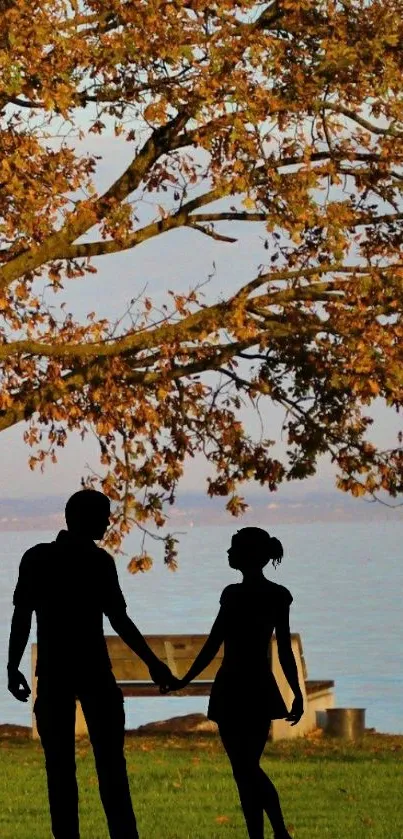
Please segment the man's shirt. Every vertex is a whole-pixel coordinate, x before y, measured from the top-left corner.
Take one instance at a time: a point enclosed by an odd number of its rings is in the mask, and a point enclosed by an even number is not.
[[[37,661],[35,675],[42,679],[64,679],[78,675],[97,676],[112,669],[103,632],[103,612],[108,616],[120,615],[126,611],[126,602],[120,587],[115,563],[110,554],[95,545],[92,540],[79,540],[72,537],[68,531],[61,530],[54,542],[38,544],[27,551],[21,559],[17,584],[13,596],[13,606],[24,605],[36,612],[37,628]]]

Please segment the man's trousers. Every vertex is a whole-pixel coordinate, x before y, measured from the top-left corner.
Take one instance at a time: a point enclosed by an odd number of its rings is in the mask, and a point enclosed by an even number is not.
[[[52,832],[55,839],[80,839],[78,809],[78,789],[76,777],[75,746],[75,704],[77,696],[81,704],[94,754],[100,795],[107,821],[110,839],[139,839],[131,799],[124,753],[124,738],[125,720],[123,694],[110,670],[100,677],[79,677],[73,681],[67,679],[63,682],[50,679],[45,681],[38,676],[37,695],[34,705],[38,731],[44,751]],[[94,834],[87,839],[97,839]]]

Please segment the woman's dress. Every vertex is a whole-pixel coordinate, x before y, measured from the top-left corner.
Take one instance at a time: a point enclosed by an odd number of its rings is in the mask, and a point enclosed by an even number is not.
[[[285,587],[263,578],[258,584],[246,583],[231,584],[224,589],[219,599],[225,623],[224,638],[224,658],[213,683],[208,706],[208,718],[217,722],[237,721],[241,717],[254,718],[258,716],[260,720],[284,719],[289,712],[285,704],[273,674],[270,655],[270,640],[277,622],[277,616],[289,606],[293,599],[291,593]]]

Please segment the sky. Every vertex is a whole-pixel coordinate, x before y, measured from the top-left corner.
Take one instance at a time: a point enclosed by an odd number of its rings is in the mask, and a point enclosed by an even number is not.
[[[185,291],[214,274],[204,289],[206,304],[233,293],[247,281],[257,275],[259,264],[264,263],[270,254],[263,247],[265,232],[264,224],[235,222],[221,222],[217,227],[221,233],[239,236],[239,241],[233,244],[218,242],[194,230],[180,229],[165,233],[128,251],[92,259],[92,264],[98,268],[98,274],[88,274],[83,278],[66,281],[65,290],[57,296],[48,290],[47,299],[54,306],[66,301],[65,312],[71,311],[75,318],[83,319],[94,309],[97,316],[113,320],[122,315],[130,300],[146,287],[146,293],[155,304],[168,303],[167,290]],[[47,463],[44,474],[30,471],[27,463],[30,450],[23,441],[24,423],[2,432],[0,442],[1,464],[0,497],[15,498],[69,494],[79,488],[80,478],[87,470],[87,464],[98,471],[98,447],[94,439],[87,437],[83,443],[77,434],[71,434],[65,450],[59,449],[58,464]],[[124,170],[133,157],[133,144],[125,141],[124,137],[114,137],[111,123],[102,135],[91,134],[82,141],[70,135],[69,143],[81,154],[87,152],[101,155],[93,181],[101,194]],[[386,448],[396,444],[396,437],[401,425],[399,416],[378,400],[369,412],[377,423],[371,435],[375,442]],[[335,471],[328,457],[320,460],[318,474],[298,486],[297,492],[331,491],[335,481]],[[179,491],[201,490],[209,473],[205,460],[200,456],[187,462]],[[273,406],[264,410],[265,435],[278,440],[278,452],[285,451],[280,439],[283,411]],[[148,204],[139,204],[136,211],[142,225],[159,216],[152,205],[160,204],[170,207],[165,193],[150,196]],[[246,431],[258,433],[258,418],[251,407],[243,410]],[[237,199],[224,199],[208,206],[213,211],[241,204],[242,195]],[[90,110],[85,109],[76,124],[88,131]],[[94,241],[99,238],[94,228],[76,242]],[[286,484],[280,488],[279,496],[294,492],[295,485]],[[61,137],[43,141],[54,148],[60,143]],[[192,197],[206,188],[199,186],[187,195]],[[205,152],[198,152],[198,159],[207,159]]]

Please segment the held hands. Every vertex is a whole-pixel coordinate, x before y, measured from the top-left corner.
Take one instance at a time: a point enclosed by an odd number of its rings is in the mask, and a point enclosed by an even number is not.
[[[292,726],[296,725],[300,720],[304,712],[303,699],[302,693],[296,695],[293,700],[292,707],[285,719],[290,722]]]
[[[169,686],[164,687],[160,686],[160,694],[166,694],[171,691],[175,691],[179,690],[189,683],[185,678],[180,679],[172,675],[172,680]]]
[[[170,668],[163,662],[156,658],[152,663],[147,666],[149,670],[151,678],[156,685],[162,686],[166,686],[170,684],[173,678]]]
[[[177,679],[172,673],[169,667],[163,662],[157,659],[149,666],[150,675],[154,683],[159,686],[161,694],[165,694],[172,690],[177,690],[184,686],[182,683],[184,680]]]
[[[8,689],[16,699],[26,703],[31,692],[30,688],[23,674],[17,669],[12,669],[8,668]]]

